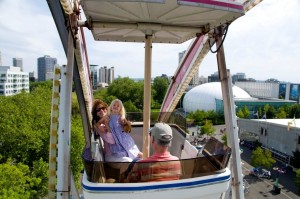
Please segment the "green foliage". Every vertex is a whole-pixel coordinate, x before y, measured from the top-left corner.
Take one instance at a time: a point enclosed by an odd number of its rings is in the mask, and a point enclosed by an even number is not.
[[[270,151],[268,150],[264,150],[260,147],[258,147],[252,152],[251,159],[251,165],[253,165],[255,167],[259,166],[264,167],[269,169],[275,162],[276,164],[276,160],[272,158],[272,155]]]
[[[238,110],[237,114],[236,112],[237,117],[241,118],[245,118],[243,111],[241,109],[239,110]]]
[[[72,99],[71,114],[74,115],[78,115],[80,114],[80,110],[78,102],[77,95],[74,93],[72,93]]]
[[[216,130],[213,126],[212,122],[210,120],[206,120],[203,126],[201,126],[201,133],[200,133],[201,135],[212,136],[214,135],[214,133]]]
[[[136,90],[136,85],[134,81],[128,77],[124,78],[120,78],[115,79],[112,83],[107,90],[107,94],[110,95],[114,96],[119,99],[125,102],[131,99],[132,99],[133,92]]]
[[[35,187],[41,186],[40,185],[42,180],[31,175],[30,170],[28,166],[21,163],[19,163],[15,164],[12,160],[13,159],[8,159],[6,163],[2,164],[0,164],[0,198],[11,199],[20,198],[24,199],[29,198],[39,198],[38,192],[36,191]]]
[[[295,183],[297,187],[299,192],[300,192],[300,169],[297,169],[296,172]]]
[[[219,114],[212,110],[206,111],[208,112],[201,110],[196,110],[195,112],[191,112],[187,115],[186,120],[187,118],[187,123],[192,125],[192,124],[196,125],[200,125],[200,126],[205,124],[206,120],[210,120],[214,125],[223,124],[224,124],[224,120],[223,115]]]
[[[247,106],[243,106],[245,107],[240,108],[237,113],[237,117],[242,118],[250,118],[250,112]]]
[[[32,177],[34,177],[41,180],[41,183],[40,183],[33,187],[34,188],[32,189],[37,191],[36,198],[39,198],[39,196],[44,196],[48,194],[48,174],[49,166],[47,162],[43,161],[43,160],[41,157],[38,161],[34,161],[33,163],[32,174],[31,172]]]
[[[221,136],[221,140],[223,141],[224,145],[228,146],[227,143],[227,132],[223,132],[225,133]]]
[[[93,95],[94,99],[99,99],[103,100],[107,98],[107,88],[101,88],[103,89],[99,89],[93,92]]]
[[[266,113],[266,117],[269,118],[275,118],[276,114],[276,111],[274,107],[268,104],[267,103],[264,107],[264,112]]]
[[[299,118],[300,118],[300,104],[295,104],[287,108],[288,118],[294,118],[292,117]]]
[[[112,84],[108,87],[107,92],[107,97],[103,100],[109,104],[112,100],[117,98],[121,100],[124,104],[127,101],[131,101],[132,103],[136,108],[141,110],[143,106],[143,93],[144,89],[143,86],[143,82],[136,82],[128,77],[123,78],[119,77],[120,78],[115,79]]]
[[[14,159],[18,162],[22,162],[27,165],[32,166],[33,161],[38,160],[41,156],[44,160],[48,160],[48,152],[44,149],[48,147],[50,120],[51,98],[51,90],[45,90],[41,87],[37,87],[31,94],[23,93],[8,97],[4,97],[0,98],[1,103],[4,106],[0,106],[0,132],[1,130],[0,139],[2,141],[0,153],[4,158],[5,160],[10,157]]]
[[[280,107],[276,113],[275,112],[275,117],[279,119],[282,118],[282,119],[287,118],[287,114],[284,108],[285,107]]]
[[[46,196],[48,192],[48,169],[49,147],[49,139],[52,97],[52,84],[43,82],[34,84],[31,93],[22,93],[12,96],[1,96],[0,99],[0,151],[0,198],[42,198]],[[83,136],[82,123],[79,113],[79,108],[76,97],[73,93],[72,100],[72,113],[71,140],[71,165],[75,180],[78,181],[80,173],[83,167],[81,157],[81,151],[84,145],[84,140]],[[10,188],[2,185],[11,185]],[[13,165],[11,162],[15,162]]]
[[[127,100],[124,104],[125,110],[128,112],[139,112],[141,111],[137,108],[136,107],[130,99],[128,102]]]
[[[80,173],[83,168],[82,159],[81,160],[82,149],[84,148],[85,142],[83,130],[81,117],[78,115],[74,115],[76,116],[72,116],[71,138],[71,166],[72,172],[76,182],[77,188],[81,187],[80,186],[80,182],[78,181],[80,178]]]
[[[295,168],[300,168],[300,151],[298,149],[295,151],[293,151],[293,155],[292,164]]]
[[[53,85],[53,82],[50,80],[46,81],[38,82],[30,82],[29,88],[30,86],[30,92],[31,92],[38,88],[39,87],[51,90]]]
[[[155,92],[153,92],[153,99],[160,104],[162,104],[163,101],[167,90],[169,85],[168,80],[166,77],[155,77],[154,82],[153,80],[153,84],[152,86]]]

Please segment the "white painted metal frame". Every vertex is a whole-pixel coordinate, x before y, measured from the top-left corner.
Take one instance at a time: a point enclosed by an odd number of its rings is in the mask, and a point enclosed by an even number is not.
[[[58,140],[58,156],[57,161],[58,159],[57,172],[57,184],[56,188],[57,194],[57,199],[69,199],[70,195],[70,154],[71,132],[71,119],[72,89],[73,77],[74,55],[74,50],[72,34],[73,33],[69,32],[68,47],[68,57],[67,55],[68,60],[67,65],[63,65],[61,69],[61,79],[60,102],[59,108],[60,112],[59,117]]]
[[[239,151],[240,151],[239,147],[238,138],[238,130],[236,118],[236,114],[235,110],[233,97],[231,75],[230,77],[229,69],[227,72],[226,65],[224,49],[222,43],[223,27],[219,27],[217,30],[216,47],[219,48],[217,55],[217,59],[220,77],[221,82],[222,92],[224,107],[224,114],[226,126],[228,145],[232,149],[232,153],[231,157],[232,161],[232,170],[233,175],[232,186],[232,198],[244,199],[243,178],[241,166],[241,160]]]

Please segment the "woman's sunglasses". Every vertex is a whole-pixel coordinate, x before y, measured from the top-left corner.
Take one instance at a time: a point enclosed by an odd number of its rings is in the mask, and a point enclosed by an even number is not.
[[[96,109],[96,112],[98,112],[102,110],[103,111],[107,109],[104,107],[100,107],[102,108]]]

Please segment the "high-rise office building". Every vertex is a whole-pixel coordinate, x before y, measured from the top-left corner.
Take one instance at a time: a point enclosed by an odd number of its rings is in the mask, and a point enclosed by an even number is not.
[[[57,63],[57,59],[55,58],[50,57],[49,55],[45,55],[44,57],[41,57],[37,59],[38,82],[39,81],[44,81],[53,79],[54,75],[54,67]]]
[[[108,84],[111,84],[113,82],[114,78],[114,67],[112,67],[108,69]]]
[[[106,67],[108,66],[103,66],[105,67],[101,67],[99,70],[99,81],[100,83],[104,83],[111,84],[114,80],[114,67],[108,68]]]
[[[97,78],[98,80],[97,75],[97,69],[95,68],[99,65],[90,65],[90,69],[91,77],[93,90],[94,89],[98,88],[97,87]]]
[[[235,83],[237,81],[241,81],[246,80],[246,76],[245,73],[237,73],[233,75],[232,76],[232,83]]]
[[[20,71],[23,71],[23,59],[21,58],[13,58],[13,66],[18,67],[20,67]]]
[[[33,72],[29,72],[29,81],[33,82],[37,81],[36,80],[34,73],[34,70]]]
[[[220,82],[219,75],[219,73],[217,72],[215,72],[209,76],[208,77],[208,82]]]
[[[179,52],[179,63],[180,63],[186,51],[181,51],[183,52]]]
[[[22,72],[19,67],[9,66],[1,66],[0,69],[0,95],[8,96],[16,94],[22,92],[22,91],[29,92],[29,74],[26,72]]]
[[[193,77],[189,84],[189,85],[194,86],[199,84],[199,67],[195,72]],[[186,51],[183,51],[179,53],[179,63],[180,63]]]

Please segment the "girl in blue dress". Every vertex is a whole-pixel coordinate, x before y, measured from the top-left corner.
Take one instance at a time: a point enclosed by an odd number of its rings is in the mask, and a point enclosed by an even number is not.
[[[121,100],[117,99],[116,99],[111,102],[111,103],[109,107],[107,117],[104,118],[104,121],[106,121],[109,133],[110,132],[111,132],[115,141],[115,144],[111,144],[109,145],[111,153],[111,155],[107,157],[106,156],[106,161],[111,162],[131,162],[133,159],[138,158],[142,158],[142,154],[135,143],[135,142],[129,133],[130,132],[125,132],[124,127],[126,125],[130,125],[130,124],[129,120],[128,122],[125,117],[126,113],[125,109]]]

